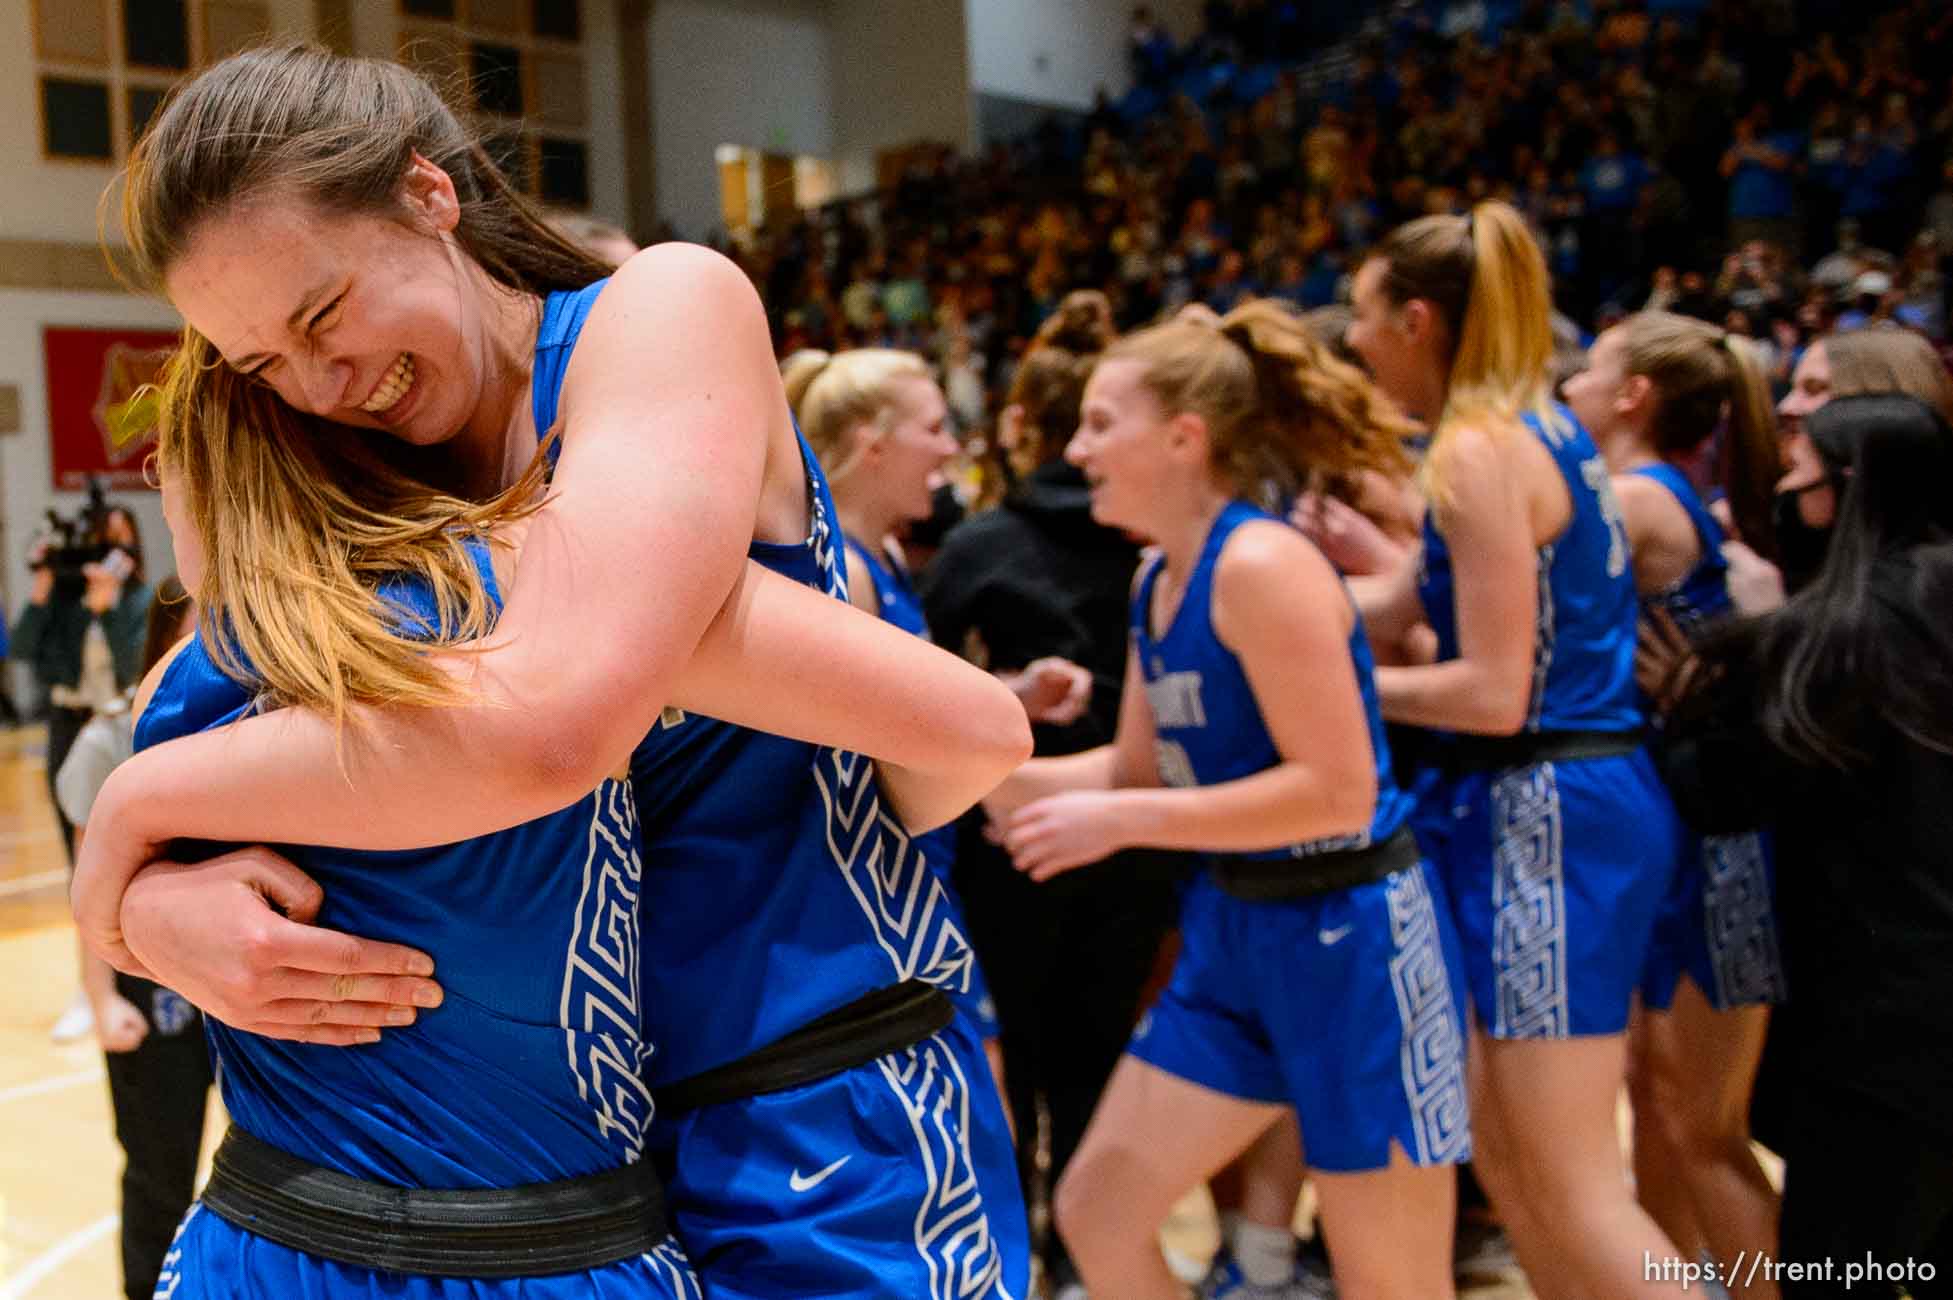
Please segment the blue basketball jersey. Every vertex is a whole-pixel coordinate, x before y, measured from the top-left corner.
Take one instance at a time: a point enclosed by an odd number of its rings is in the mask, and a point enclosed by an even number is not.
[[[1677,583],[1664,591],[1643,596],[1640,604],[1647,609],[1661,608],[1668,613],[1682,631],[1693,635],[1726,614],[1733,607],[1727,588],[1727,564],[1722,555],[1723,531],[1685,474],[1675,466],[1664,462],[1637,468],[1629,472],[1660,484],[1683,506],[1694,526],[1701,552],[1697,565]]]
[[[1282,762],[1240,661],[1215,635],[1211,611],[1214,575],[1228,538],[1244,523],[1276,517],[1243,500],[1230,502],[1215,520],[1169,625],[1156,635],[1152,627],[1153,596],[1165,559],[1155,556],[1142,575],[1132,607],[1133,652],[1139,656],[1157,734],[1157,759],[1162,782],[1171,787],[1214,785],[1252,775]],[[1360,618],[1356,620],[1348,642],[1368,725],[1378,782],[1377,806],[1366,832],[1317,840],[1238,855],[1255,859],[1303,858],[1324,852],[1359,848],[1388,839],[1406,821],[1412,800],[1395,785],[1373,678],[1374,664]]]
[[[368,1180],[425,1188],[507,1187],[576,1177],[634,1162],[641,1154],[652,1107],[640,1065],[647,1050],[639,1017],[637,899],[640,877],[636,816],[628,784],[610,781],[563,811],[497,833],[442,847],[386,853],[287,845],[282,851],[325,888],[319,926],[416,947],[431,954],[447,997],[408,1028],[386,1030],[377,1044],[354,1048],[315,1046],[258,1037],[207,1019],[229,1115],[248,1133],[315,1164]],[[172,660],[136,730],[137,749],[225,724],[253,710],[250,692],[220,672],[199,637]],[[380,589],[403,629],[432,628],[436,606],[425,584],[393,582]],[[470,544],[489,596],[500,605],[485,545]]]
[[[873,584],[877,596],[880,619],[895,627],[927,640],[930,636],[924,610],[905,569],[880,548],[870,548],[851,536],[843,534],[848,551],[861,567],[860,575]],[[917,838],[929,863],[940,872],[948,872],[953,865],[957,836],[957,824],[953,822]]]
[[[1586,730],[1625,731],[1640,727],[1643,719],[1633,675],[1637,606],[1625,530],[1604,460],[1570,409],[1555,404],[1551,422],[1530,411],[1523,416],[1525,426],[1551,452],[1573,503],[1571,520],[1561,537],[1538,548],[1535,665],[1524,731]],[[1424,524],[1419,589],[1426,615],[1439,641],[1439,660],[1459,657],[1454,579],[1448,544],[1428,511]]]
[[[913,977],[954,989],[967,984],[974,957],[946,889],[880,795],[869,759],[669,708],[631,758],[646,863],[641,908],[645,955],[638,977],[647,1035],[659,1045],[648,1066],[652,1089],[749,1054],[867,993]],[[753,542],[749,558],[789,578],[846,600],[834,506],[818,462],[801,438],[810,520],[809,535],[797,543]],[[532,381],[537,430],[554,425],[563,372],[599,284],[547,299]]]
[[[876,592],[880,618],[903,630],[926,638],[929,634],[923,608],[906,571],[898,566],[892,558],[878,548],[870,548],[851,536],[843,536],[849,552],[861,564],[863,573]]]

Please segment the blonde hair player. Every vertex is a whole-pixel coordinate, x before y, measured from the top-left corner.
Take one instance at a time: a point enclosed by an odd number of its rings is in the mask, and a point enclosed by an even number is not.
[[[1406,823],[1411,799],[1393,784],[1362,623],[1332,567],[1301,534],[1251,501],[1271,479],[1291,489],[1312,475],[1404,470],[1400,440],[1409,427],[1353,367],[1336,360],[1283,308],[1266,302],[1245,304],[1214,325],[1180,321],[1131,336],[1109,349],[1094,372],[1068,456],[1091,482],[1093,518],[1150,538],[1160,550],[1136,580],[1125,697],[1114,744],[1073,757],[1033,760],[987,802],[1019,867],[1041,880],[1128,846],[1196,850],[1206,866],[1183,902],[1181,954],[1170,986],[1135,1034],[1055,1195],[1056,1220],[1090,1293],[1153,1300],[1182,1294],[1159,1251],[1156,1232],[1177,1198],[1240,1155],[1293,1106],[1316,1183],[1341,1296],[1450,1296],[1454,1164],[1469,1154],[1458,955],[1446,912]]]
[[[283,495],[225,465],[218,527],[257,530],[266,548],[226,548],[305,582],[282,601],[253,599],[268,637],[300,632],[313,652],[377,634],[331,601],[364,575],[321,539],[340,535],[304,457],[360,443],[490,517],[533,504],[508,490],[549,473],[492,634],[455,655],[412,654],[420,694],[331,710],[290,709],[153,747],[120,768],[101,794],[109,820],[77,879],[77,912],[96,947],[120,960],[123,924],[158,975],[231,1025],[329,1043],[368,1035],[433,974],[428,954],[281,921],[238,878],[316,899],[317,888],[266,849],[124,885],[174,837],[410,851],[517,826],[586,798],[628,759],[634,784],[639,880],[594,850],[585,870],[602,907],[551,960],[580,1023],[641,1020],[655,1053],[584,1059],[591,1091],[625,1098],[648,1086],[659,1112],[645,1132],[679,1236],[716,1295],[740,1297],[922,1293],[952,1273],[981,1295],[1022,1294],[1029,1261],[1008,1133],[977,1044],[927,977],[965,947],[906,831],[952,818],[1023,758],[1030,740],[1020,705],[984,673],[844,607],[826,480],[792,427],[760,303],[738,268],[706,250],[671,243],[638,254],[613,273],[551,232],[428,83],[400,65],[285,46],[228,57],[176,90],[132,156],[125,219],[137,268],[165,290],[210,349],[194,381],[215,398],[198,432],[248,448],[247,393],[330,429],[271,449],[294,459]],[[363,540],[388,574],[426,520],[389,507]],[[474,608],[475,586],[448,548],[457,607]],[[620,951],[634,927],[640,962]]]
[[[1549,401],[1552,340],[1545,262],[1522,217],[1506,203],[1486,202],[1466,216],[1428,216],[1392,231],[1357,272],[1350,341],[1385,391],[1434,431],[1422,476],[1429,499],[1419,560],[1359,590],[1376,636],[1398,642],[1420,620],[1436,633],[1436,663],[1378,669],[1376,684],[1386,718],[1433,731],[1433,769],[1420,780],[1419,831],[1442,875],[1457,922],[1476,1015],[1473,1081],[1474,1165],[1503,1217],[1534,1288],[1544,1297],[1644,1295],[1644,1258],[1670,1258],[1675,1250],[1628,1192],[1615,1125],[1629,1015],[1658,910],[1679,856],[1679,826],[1640,738],[1644,718],[1633,675],[1637,607],[1628,542],[1604,461],[1574,415]]]

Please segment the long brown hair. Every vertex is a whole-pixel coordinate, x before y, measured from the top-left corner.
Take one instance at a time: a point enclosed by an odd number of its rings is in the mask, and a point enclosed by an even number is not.
[[[475,131],[422,76],[394,62],[335,54],[315,44],[284,44],[251,49],[227,57],[173,91],[130,155],[121,198],[132,278],[153,289],[186,248],[200,222],[260,193],[288,193],[332,214],[387,214],[399,209],[404,178],[416,153],[444,170],[452,179],[461,212],[453,237],[494,281],[525,294],[580,288],[609,275],[610,269],[557,232],[496,166]]]
[[[1084,389],[1096,359],[1116,338],[1110,302],[1102,291],[1078,290],[1068,294],[1038,330],[1014,372],[1004,406],[1018,406],[1022,412],[1019,444],[1009,454],[1011,470],[1021,479],[1062,454],[1078,425]]]
[[[1398,226],[1374,250],[1372,258],[1385,264],[1380,289],[1398,306],[1418,298],[1433,304],[1446,327],[1450,348],[1444,405],[1433,427],[1433,440],[1423,471],[1427,493],[1440,505],[1447,501],[1448,430],[1466,423],[1497,432],[1531,411],[1551,427],[1558,422],[1549,397],[1553,347],[1549,285],[1544,256],[1521,215],[1507,203],[1491,200],[1474,206],[1469,216],[1433,215]]]
[[[448,496],[400,468],[414,457],[381,437],[303,414],[229,368],[209,342],[190,329],[160,384],[159,455],[164,473],[178,475],[207,554],[198,623],[220,668],[257,689],[266,704],[313,708],[342,725],[353,703],[430,706],[457,702],[463,692],[427,658],[427,642],[469,641],[487,629],[492,605],[465,543],[536,506],[547,467],[541,448],[520,482],[482,505]],[[130,155],[121,199],[129,262],[117,269],[156,289],[203,222],[261,194],[291,195],[330,215],[399,213],[404,178],[416,153],[451,176],[460,210],[453,238],[496,284],[526,294],[584,287],[610,270],[557,233],[495,166],[473,127],[421,76],[393,62],[341,56],[314,45],[288,44],[248,50],[224,59],[174,91]],[[430,627],[402,626],[402,612],[375,594],[389,578],[425,582],[437,614]]]
[[[1317,486],[1350,496],[1362,470],[1401,477],[1411,466],[1402,441],[1418,430],[1355,367],[1336,358],[1295,315],[1276,303],[1257,299],[1236,308],[1214,325],[1178,320],[1127,336],[1103,353],[1103,361],[1138,360],[1145,366],[1141,381],[1169,415],[1188,412],[1200,415],[1207,426],[1214,465],[1242,496],[1259,497],[1269,485],[1286,492]]]
[[[1657,396],[1651,429],[1657,453],[1667,459],[1685,457],[1703,445],[1727,419],[1716,473],[1729,501],[1732,516],[1744,541],[1774,561],[1773,495],[1780,468],[1776,421],[1768,382],[1749,344],[1704,321],[1663,311],[1643,311],[1620,323],[1626,373],[1647,376]]]
[[[539,506],[546,462],[540,455],[518,483],[481,505],[444,494],[397,468],[379,435],[333,424],[285,405],[270,389],[232,371],[209,342],[187,328],[181,346],[162,376],[159,392],[159,469],[181,491],[204,550],[204,574],[197,600],[199,632],[220,669],[257,692],[263,705],[312,708],[342,726],[353,703],[431,707],[459,702],[466,693],[428,657],[429,642],[454,643],[481,637],[489,627],[494,606],[467,543]],[[435,619],[418,627],[376,593],[381,584],[394,579],[423,582],[433,595]]]

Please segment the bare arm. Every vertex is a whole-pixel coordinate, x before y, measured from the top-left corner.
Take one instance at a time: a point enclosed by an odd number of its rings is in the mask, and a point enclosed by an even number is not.
[[[682,672],[717,619],[743,650],[759,620],[740,594],[769,438],[788,418],[763,313],[747,279],[728,261],[704,250],[667,244],[631,260],[597,301],[565,382],[563,450],[551,500],[531,519],[518,578],[484,653],[450,657],[470,692],[468,703],[437,710],[359,710],[341,753],[328,721],[292,709],[158,747],[121,769],[102,792],[110,829],[76,874],[77,921],[105,955],[122,957],[113,914],[129,875],[169,837],[401,848],[449,843],[530,820],[576,801],[626,758],[677,692]],[[1014,698],[984,674],[939,657],[983,684],[952,692],[965,711],[933,714],[883,690],[899,673],[855,694],[847,711],[799,694],[785,700],[789,712],[763,719],[768,729],[859,749],[894,766],[891,799],[921,826],[971,803],[1027,752],[1029,734]],[[921,642],[865,618],[850,627],[830,600],[822,607],[849,646],[883,634],[904,652],[933,656]],[[925,803],[906,769],[947,777],[950,794]],[[844,712],[874,734],[809,735]],[[942,718],[949,731],[913,739],[919,717]],[[792,628],[805,679],[808,629]],[[742,685],[759,685],[764,670],[748,664]],[[852,659],[826,665],[838,678]]]
[[[1128,654],[1117,730],[1113,742],[1071,755],[1027,760],[982,800],[986,811],[996,823],[1003,823],[1022,806],[1042,798],[1067,791],[1096,791],[1155,786],[1159,780],[1155,755],[1156,733],[1137,656]]]
[[[1376,685],[1385,717],[1413,725],[1495,735],[1515,734],[1525,723],[1535,651],[1536,559],[1533,514],[1520,431],[1500,436],[1463,428],[1451,433],[1451,503],[1437,517],[1453,555],[1459,657],[1426,666],[1377,668]]]
[[[1226,851],[1251,851],[1363,831],[1374,813],[1377,777],[1355,672],[1347,647],[1355,616],[1331,567],[1314,548],[1283,526],[1248,525],[1229,540],[1216,572],[1214,618],[1217,635],[1239,658],[1281,760],[1259,773],[1210,786],[1115,791],[1103,796],[1060,796],[1028,805],[1013,818],[1005,840],[1019,866],[1040,880],[1123,847]]]
[[[1426,615],[1417,586],[1417,577],[1423,548],[1420,543],[1407,549],[1393,567],[1375,574],[1351,576],[1345,580],[1364,622],[1366,631],[1374,644],[1400,644],[1417,625],[1425,621]]]

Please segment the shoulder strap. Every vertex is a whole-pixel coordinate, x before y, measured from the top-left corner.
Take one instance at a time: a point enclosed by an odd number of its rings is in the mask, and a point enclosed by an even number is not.
[[[608,281],[607,277],[578,290],[552,292],[544,299],[542,320],[539,327],[532,374],[532,407],[538,438],[545,436],[555,423],[560,400],[562,384],[575,344],[592,307]]]
[[[1635,468],[1631,473],[1659,484],[1671,494],[1689,515],[1697,533],[1705,561],[1714,559],[1719,553],[1723,538],[1721,526],[1703,504],[1693,485],[1678,468],[1665,462]]]

